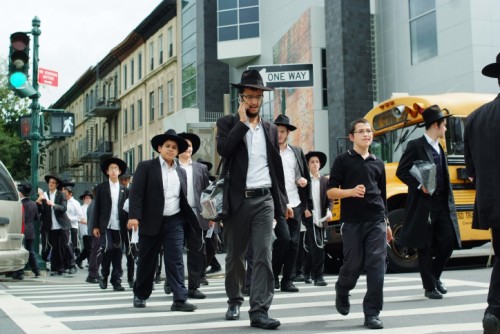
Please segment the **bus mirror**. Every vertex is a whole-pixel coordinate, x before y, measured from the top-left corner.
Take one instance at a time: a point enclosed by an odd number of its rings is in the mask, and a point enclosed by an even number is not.
[[[392,113],[395,118],[400,118],[403,114],[405,110],[405,106],[404,105],[401,105],[397,106],[392,109]]]

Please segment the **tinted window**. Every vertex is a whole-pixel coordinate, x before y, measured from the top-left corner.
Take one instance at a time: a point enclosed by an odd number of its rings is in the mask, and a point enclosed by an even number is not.
[[[12,179],[10,175],[2,163],[0,163],[0,200],[17,201],[18,201],[19,197],[18,196],[18,192],[16,186],[12,180]]]

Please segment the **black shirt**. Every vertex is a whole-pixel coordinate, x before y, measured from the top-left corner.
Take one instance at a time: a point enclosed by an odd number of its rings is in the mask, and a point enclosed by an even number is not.
[[[341,215],[340,220],[343,222],[363,222],[379,220],[387,217],[386,188],[386,179],[384,163],[372,154],[365,159],[353,150],[349,150],[336,157],[332,166],[328,183],[328,189],[334,188],[351,189],[361,184],[366,188],[364,198],[353,197],[349,197],[341,199]]]

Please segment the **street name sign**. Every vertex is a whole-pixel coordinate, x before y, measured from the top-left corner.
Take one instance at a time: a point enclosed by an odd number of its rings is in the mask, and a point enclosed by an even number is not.
[[[274,88],[289,88],[314,87],[313,69],[313,64],[283,64],[279,65],[273,64],[275,65],[266,65],[248,66],[248,69],[253,69],[258,70],[265,84],[263,85]]]

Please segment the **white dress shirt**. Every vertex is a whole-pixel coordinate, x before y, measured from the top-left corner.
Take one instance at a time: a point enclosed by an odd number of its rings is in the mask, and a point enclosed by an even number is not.
[[[183,164],[183,163],[179,161],[180,162],[180,166],[186,171],[187,177],[187,198],[188,202],[191,207],[191,208],[195,208],[194,184],[193,169],[193,164],[191,158],[187,164]]]
[[[111,210],[110,221],[107,228],[109,229],[116,230],[120,230],[119,213],[118,203],[119,199],[120,189],[120,185],[119,181],[115,182],[110,181],[109,179],[111,197],[112,203]]]
[[[174,161],[172,166],[170,167],[166,161],[160,156],[161,169],[162,173],[162,177],[164,196],[165,201],[164,203],[163,216],[171,216],[177,214],[180,210],[180,180],[177,173],[176,169],[177,163]]]
[[[262,125],[262,120],[256,125],[255,129],[252,128],[247,120],[246,124],[249,128],[245,136],[248,154],[248,160],[249,160],[247,173],[246,184],[246,189],[265,188],[270,188],[272,184],[269,168],[266,143],[264,129]]]
[[[295,154],[292,150],[288,144],[285,149],[280,151],[280,155],[282,159],[284,172],[285,182],[285,186],[287,194],[289,201],[289,205],[293,208],[299,206],[301,202],[296,181],[301,177],[297,161]]]
[[[84,218],[81,206],[79,202],[73,197],[71,197],[71,198],[67,200],[67,209],[66,213],[71,223],[71,228],[77,229],[78,227],[79,222]]]
[[[51,207],[51,213],[52,225],[51,229],[54,230],[61,229],[62,227],[59,223],[55,215],[53,207]],[[51,193],[45,193],[45,197],[55,203],[55,199],[56,191],[55,191]]]

